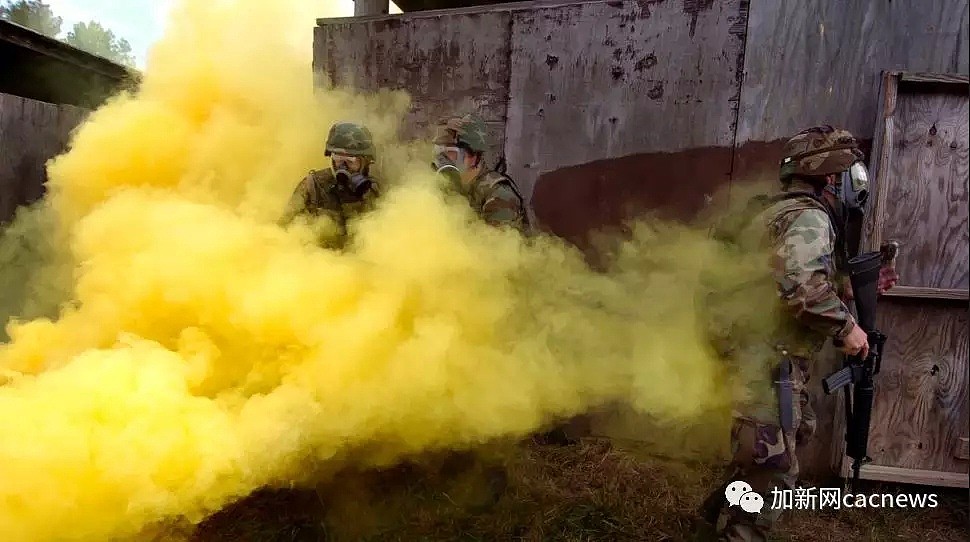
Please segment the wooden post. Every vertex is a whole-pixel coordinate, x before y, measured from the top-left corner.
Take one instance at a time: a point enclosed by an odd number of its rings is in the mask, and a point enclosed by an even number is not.
[[[356,16],[389,14],[389,0],[354,0],[355,9],[354,14]]]

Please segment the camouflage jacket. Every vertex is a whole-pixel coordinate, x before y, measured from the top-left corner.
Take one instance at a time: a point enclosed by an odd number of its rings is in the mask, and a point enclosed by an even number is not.
[[[809,347],[814,351],[827,339],[834,337],[843,338],[854,326],[854,318],[839,296],[838,285],[841,281],[835,266],[836,234],[828,212],[819,202],[808,196],[797,196],[778,201],[768,207],[761,215],[767,227],[767,247],[770,252],[772,277],[782,302],[794,321],[782,342]],[[797,185],[791,189],[799,190]]]
[[[760,202],[752,200],[745,211],[726,217],[714,233],[714,238],[724,244],[724,248],[735,247],[739,258],[748,259],[757,271],[747,276],[725,275],[714,269],[704,275],[705,286],[700,301],[712,346],[724,359],[758,361],[774,365],[777,361],[776,345],[784,345],[792,355],[811,358],[830,337],[843,336],[852,328],[853,318],[839,297],[836,284],[840,284],[833,255],[836,248],[835,232],[825,208],[810,196],[795,196],[773,201],[767,197]],[[752,306],[765,308],[753,314],[749,312]],[[795,191],[806,191],[811,189],[795,185]]]
[[[483,169],[481,173],[472,180],[467,187],[463,187],[460,191],[468,199],[470,204],[477,214],[489,224],[494,226],[507,225],[516,229],[523,233],[527,233],[529,224],[524,202],[514,182],[507,176],[495,171]]]
[[[376,200],[380,195],[380,189],[376,180],[362,197],[358,197],[342,184],[337,182],[330,168],[323,170],[312,170],[299,184],[294,191],[279,223],[284,225],[290,223],[297,215],[306,214],[314,216],[325,215],[332,219],[337,228],[337,239],[324,244],[342,246],[346,237],[346,226],[348,220],[373,208]]]

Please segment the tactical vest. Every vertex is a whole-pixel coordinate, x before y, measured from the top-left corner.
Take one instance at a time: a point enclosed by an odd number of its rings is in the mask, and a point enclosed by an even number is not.
[[[331,170],[313,170],[309,173],[312,181],[307,188],[306,205],[308,211],[317,213],[329,211],[336,214],[335,218],[341,227],[344,227],[348,218],[358,215],[367,210],[373,205],[373,200],[380,195],[378,184],[375,180],[363,197],[359,198],[346,187],[338,183]]]
[[[757,299],[774,298],[776,286],[770,276],[770,272],[766,266],[763,273],[757,273],[746,279],[741,278],[737,281],[701,289],[701,295],[696,301],[704,316],[712,346],[725,358],[734,358],[739,345],[748,345],[749,351],[741,357],[755,355],[750,349],[752,344],[759,348],[757,337],[765,333],[765,338],[780,344],[787,344],[800,354],[814,349],[817,341],[796,324],[783,317],[778,320],[778,325],[765,330],[758,321],[745,318],[737,319],[737,309]],[[825,210],[836,233],[837,243],[839,235],[838,223],[826,204],[818,195],[807,192],[788,192],[772,196],[764,195],[754,196],[742,211],[723,220],[713,234],[713,238],[726,246],[736,248],[739,254],[747,251],[762,249],[751,244],[755,242],[755,237],[745,237],[757,232],[752,231],[754,221],[773,205],[779,202],[801,198],[806,198],[803,209]],[[773,354],[770,348],[756,356],[769,360]],[[711,269],[712,276],[718,271]]]

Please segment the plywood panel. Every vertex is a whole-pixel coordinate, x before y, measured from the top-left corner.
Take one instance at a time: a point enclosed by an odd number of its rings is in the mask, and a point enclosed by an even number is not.
[[[962,441],[970,432],[970,417],[968,413],[968,353],[970,349],[970,322],[966,305],[943,301],[895,300],[880,303],[879,325],[891,336],[886,345],[881,374],[877,375],[876,394],[870,437],[870,454],[875,465],[934,471],[968,473],[968,462],[954,456]]]
[[[878,219],[881,239],[896,239],[902,241],[904,254],[897,263],[901,285],[930,288],[963,289],[970,287],[970,233],[970,207],[968,203],[970,144],[970,97],[966,94],[924,93],[916,94],[901,88],[897,96],[891,136],[891,158],[880,194],[882,205]]]
[[[510,14],[506,11],[495,12],[391,17],[358,21],[339,19],[331,21],[323,20],[315,30],[314,70],[328,77],[333,85],[371,91],[382,89],[405,89],[413,98],[413,106],[403,127],[405,137],[428,138],[434,120],[453,111],[475,111],[487,121],[492,142],[489,163],[500,157],[504,144],[505,121],[508,92]]]
[[[698,148],[730,147],[733,140],[746,3],[740,0],[718,2],[602,2],[513,12],[511,74],[506,153],[512,174],[528,193],[540,174],[563,168],[642,153],[668,153]],[[628,188],[649,183],[670,183],[669,179],[643,171],[620,179]],[[730,168],[728,153],[709,169],[726,174]]]
[[[46,178],[45,162],[65,150],[71,130],[82,121],[88,111],[71,106],[56,105],[0,93],[0,224],[11,219],[17,207],[35,201],[43,195]]]
[[[867,144],[873,136],[881,71],[886,70],[968,74],[968,63],[970,2],[966,0],[906,0],[846,2],[842,0],[787,1],[751,0],[737,141],[734,179],[754,180],[777,176],[782,140],[809,126],[825,123],[846,127]]]

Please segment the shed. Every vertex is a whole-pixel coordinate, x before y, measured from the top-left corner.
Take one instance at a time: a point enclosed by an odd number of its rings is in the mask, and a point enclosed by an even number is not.
[[[37,200],[43,195],[46,178],[45,162],[66,149],[70,131],[79,124],[87,113],[124,85],[137,80],[137,74],[120,65],[9,21],[0,20],[0,225],[11,219],[17,207]]]

